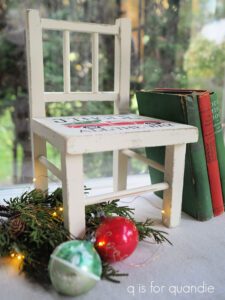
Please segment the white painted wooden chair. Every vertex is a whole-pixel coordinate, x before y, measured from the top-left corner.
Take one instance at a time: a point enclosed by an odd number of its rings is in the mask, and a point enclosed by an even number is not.
[[[193,127],[129,114],[129,101],[131,28],[130,21],[125,18],[117,19],[115,25],[103,25],[91,23],[78,23],[40,18],[38,10],[28,10],[26,15],[27,23],[27,52],[31,124],[34,174],[36,188],[44,190],[48,189],[47,168],[62,181],[65,226],[77,237],[81,237],[85,230],[85,205],[108,201],[130,195],[140,194],[144,192],[164,190],[162,218],[164,224],[169,227],[177,226],[180,220],[182,196],[185,152],[187,143],[196,142],[198,137],[197,129]],[[70,47],[70,32],[81,32],[89,33],[92,40],[92,92],[70,92],[70,63],[69,59]],[[113,151],[113,168],[114,192],[99,196],[85,198],[84,194],[83,171],[83,154],[104,151]],[[64,92],[44,92],[44,85],[42,36],[42,29],[63,31],[63,52]],[[91,116],[60,118],[45,118],[45,102],[76,101],[74,100],[87,101],[114,101],[114,115],[108,116]],[[115,42],[114,90],[110,92],[98,91],[98,58],[99,34],[114,35]],[[152,166],[163,171],[165,175],[164,182],[128,190],[126,188],[128,156],[138,159]],[[166,145],[165,166],[159,165],[129,149]],[[61,169],[59,169],[46,158],[46,140],[61,152]]]

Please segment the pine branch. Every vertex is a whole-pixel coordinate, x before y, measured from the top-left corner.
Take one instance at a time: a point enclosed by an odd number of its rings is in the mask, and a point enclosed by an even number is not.
[[[109,263],[105,262],[103,262],[102,265],[103,270],[102,273],[102,279],[105,279],[114,283],[119,283],[121,282],[117,279],[115,279],[115,277],[119,277],[128,276],[128,274],[126,273],[121,273],[113,268]]]
[[[167,239],[165,235],[169,234],[168,233],[164,231],[156,229],[153,228],[153,222],[152,220],[148,218],[145,222],[135,222],[136,227],[137,227],[139,234],[139,239],[140,241],[143,240],[148,237],[149,238],[154,238],[157,244],[158,243],[168,242],[171,246],[173,244]]]
[[[9,212],[0,211],[0,217],[9,218],[12,216]]]
[[[0,217],[8,218],[12,216],[12,213],[11,213],[9,208],[3,205],[0,205]]]
[[[9,256],[12,252],[21,253],[25,256],[22,269],[29,277],[42,282],[50,282],[48,276],[48,264],[50,256],[54,249],[61,243],[75,238],[69,232],[64,226],[63,222],[62,203],[62,189],[58,188],[52,194],[48,194],[39,190],[34,190],[24,193],[19,197],[12,198],[0,206],[0,256]],[[158,243],[166,242],[171,243],[165,236],[168,233],[152,228],[153,223],[149,218],[144,222],[136,222],[134,218],[134,209],[127,206],[119,206],[119,200],[115,200],[108,202],[86,206],[86,225],[87,229],[85,239],[94,242],[95,232],[104,217],[117,216],[125,217],[131,220],[136,226],[138,230],[140,241],[148,237],[153,238]],[[103,262],[103,273],[101,277],[113,282],[118,283],[117,277],[129,275],[115,270],[110,264]],[[85,186],[85,192],[89,191]],[[13,216],[14,222],[11,221]],[[12,223],[14,227],[11,229]]]

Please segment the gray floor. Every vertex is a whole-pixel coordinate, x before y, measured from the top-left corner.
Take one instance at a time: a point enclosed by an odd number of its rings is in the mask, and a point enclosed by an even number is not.
[[[129,273],[128,277],[121,278],[121,284],[115,284],[104,281],[99,282],[94,289],[85,295],[75,298],[80,300],[131,299],[214,299],[225,299],[225,215],[214,218],[206,222],[200,222],[196,221],[184,214],[182,216],[181,226],[173,229],[167,229],[161,225],[160,220],[161,216],[161,201],[151,194],[146,194],[141,197],[124,199],[122,204],[128,204],[136,208],[136,218],[143,220],[149,216],[155,220],[157,227],[167,231],[173,246],[166,244],[158,245],[147,242],[142,242],[132,256],[126,260],[114,266],[123,272]],[[26,281],[22,275],[19,276],[5,261],[1,261],[0,268],[0,300],[31,300],[69,299],[70,298],[60,296],[52,290],[48,291],[37,285],[32,284]],[[130,177],[129,186],[141,185],[145,185],[148,180],[144,175],[140,177]],[[0,200],[3,196],[8,197],[12,194],[18,195],[18,192],[27,188],[22,186],[20,190],[4,190],[0,191]],[[101,182],[89,181],[89,186],[96,187],[100,186]],[[102,184],[107,190],[110,180],[106,179]],[[101,189],[96,190],[93,189],[93,193],[99,193]]]

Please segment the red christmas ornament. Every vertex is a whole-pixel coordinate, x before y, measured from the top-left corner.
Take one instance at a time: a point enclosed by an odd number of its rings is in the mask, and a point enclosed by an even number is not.
[[[131,255],[137,246],[139,239],[138,231],[134,223],[124,217],[117,217],[109,217],[105,218],[96,231],[96,239],[95,246],[102,259],[108,262],[113,262],[120,261],[126,258]]]

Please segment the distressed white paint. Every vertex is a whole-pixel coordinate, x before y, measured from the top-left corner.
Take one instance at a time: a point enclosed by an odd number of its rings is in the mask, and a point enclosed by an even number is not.
[[[61,20],[56,20],[41,18],[41,23],[42,29],[55,30],[63,31],[65,30],[77,32],[90,33],[98,32],[99,34],[114,35],[118,34],[119,32],[119,28],[116,23],[116,25],[97,24],[91,23],[63,21]]]
[[[61,164],[63,177],[62,178],[63,197],[64,217],[64,223],[67,229],[73,234],[77,237],[82,238],[85,232],[85,210],[84,193],[83,170],[83,159],[82,155],[70,155],[62,152],[61,157]]]
[[[121,44],[120,43],[120,37],[119,35],[115,35],[114,40],[114,92],[115,92],[119,94],[120,90],[120,80],[121,82],[120,73],[120,59],[121,61],[120,48]],[[119,114],[119,96],[114,102],[114,114]],[[120,24],[120,20],[116,20],[116,24],[119,28]],[[127,80],[130,80],[130,74],[128,75],[129,79]]]
[[[27,63],[28,78],[29,94],[29,100],[30,120],[34,117],[45,117],[45,106],[43,98],[44,88],[43,56],[42,37],[42,31],[40,25],[41,22],[38,11],[34,10],[28,10],[26,16],[26,29]],[[33,174],[35,186],[37,189],[47,190],[48,186],[47,170],[45,166],[40,163],[38,157],[42,155],[46,156],[46,141],[40,137],[33,133],[31,129],[32,156],[33,164]]]
[[[43,58],[42,33],[41,26],[40,28],[41,20],[38,11],[34,10],[28,10],[26,17],[26,35],[27,57],[28,78],[29,94],[30,112],[31,118],[36,117],[45,117],[45,107],[43,99],[44,87],[44,81]]]
[[[198,132],[196,128],[191,126],[181,124],[177,124],[177,127],[171,128],[153,128],[149,129],[124,132],[121,133],[115,130],[115,131],[105,133],[103,132],[94,134],[90,132],[86,134],[78,133],[73,129],[65,127],[60,124],[56,124],[48,118],[43,118],[41,119],[33,119],[32,124],[33,130],[45,138],[58,149],[63,149],[68,153],[72,154],[100,152],[104,151],[121,150],[131,148],[154,147],[164,145],[170,145],[186,143],[196,142],[198,138]]]
[[[130,70],[131,48],[131,24],[129,20],[130,19],[122,18],[116,21],[116,25],[118,25],[120,29],[120,36],[115,36],[115,47],[114,51],[115,55],[114,69],[114,90],[119,92],[119,96],[118,100],[114,102],[114,113],[129,113],[130,84]],[[113,155],[113,165],[114,191],[118,191],[126,188],[128,159],[120,150],[114,150]]]
[[[113,153],[113,186],[114,192],[120,191],[126,189],[127,185],[127,181],[128,163],[128,158],[126,155],[125,156],[121,150],[115,150]]]
[[[44,101],[47,102],[54,102],[73,101],[77,101],[75,100],[84,101],[115,101],[118,99],[119,95],[118,93],[112,92],[73,92],[69,93],[61,92],[45,92],[44,95]]]
[[[87,127],[80,130],[75,130],[54,122],[53,118],[45,118],[45,102],[72,101],[78,100],[83,101],[114,101],[114,113],[127,113],[129,108],[130,64],[131,29],[130,20],[122,18],[117,20],[115,25],[104,25],[40,19],[38,12],[30,9],[27,13],[27,49],[31,124],[33,139],[33,148],[34,168],[36,179],[36,188],[47,189],[47,171],[46,167],[62,180],[63,193],[64,215],[65,226],[77,237],[82,237],[85,230],[85,205],[96,203],[121,197],[142,193],[146,191],[166,190],[164,194],[164,206],[163,223],[168,226],[175,226],[179,223],[181,208],[185,150],[186,143],[196,142],[198,138],[197,128],[181,124],[176,124],[171,127],[157,127],[153,128],[146,126],[126,126],[121,129],[114,128],[99,130],[93,131]],[[106,195],[85,199],[83,188],[83,153],[114,151],[114,192]],[[69,35],[71,31],[90,33],[93,39],[92,48],[93,55],[92,92],[70,92],[70,64],[69,60],[70,44]],[[129,148],[153,147],[167,145],[165,169],[165,182],[150,186],[130,190],[126,190],[127,161],[128,157],[136,158],[163,171],[164,167],[129,150]],[[48,93],[44,91],[42,35],[42,29],[63,31],[63,41],[64,91]],[[114,91],[108,92],[98,92],[98,54],[99,34],[110,34],[115,36],[115,64]],[[46,159],[46,140],[61,152],[61,171]]]
[[[70,66],[70,58],[69,60],[70,52],[70,32],[67,30],[63,32],[63,66],[64,90],[65,93],[69,93],[71,89],[71,83]]]
[[[99,34],[95,32],[95,33],[92,34],[92,92],[97,93],[99,89]]]
[[[127,190],[123,190],[111,193],[108,193],[103,195],[90,197],[86,198],[85,202],[86,204],[87,205],[104,202],[106,201],[110,201],[121,198],[131,196],[142,194],[148,192],[153,192],[165,190],[169,188],[169,186],[167,182],[163,182],[161,183],[155,184],[141,187]]]
[[[39,161],[52,173],[59,179],[62,180],[62,174],[61,170],[60,170],[45,157],[46,156],[41,155],[39,158]]]
[[[131,24],[129,19],[125,18],[122,18],[117,21],[118,25],[119,23],[120,32],[120,36],[119,41],[117,38],[116,41],[116,57],[119,56],[119,65],[116,69],[116,73],[117,75],[119,71],[119,99],[118,103],[119,107],[116,109],[121,113],[128,113],[129,111],[130,88],[130,71],[131,49]],[[115,61],[117,65],[118,63],[117,58]],[[115,84],[116,88],[118,83]],[[118,44],[119,42],[119,46],[118,48]],[[119,69],[117,72],[117,68]]]
[[[169,189],[164,191],[163,202],[163,222],[166,226],[171,227],[176,227],[180,223],[182,199],[183,185],[184,170],[185,158],[186,144],[177,144],[179,145],[168,146],[166,147],[165,162],[165,168],[164,179],[169,185]]]
[[[33,179],[35,187],[35,188],[40,189],[44,191],[47,191],[48,187],[48,177],[47,170],[46,166],[42,164],[39,160],[39,157],[43,155],[45,157],[47,153],[46,148],[46,139],[35,133],[31,133],[32,135],[32,145],[33,171]]]

